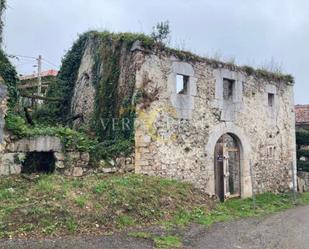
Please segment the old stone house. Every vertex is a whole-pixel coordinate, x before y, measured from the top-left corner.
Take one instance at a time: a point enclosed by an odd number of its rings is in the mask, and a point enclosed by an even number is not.
[[[74,127],[90,127],[93,120],[102,117],[122,121],[122,128],[131,127],[134,131],[134,167],[136,173],[172,178],[190,182],[210,195],[216,195],[222,200],[229,197],[250,197],[254,188],[255,193],[285,191],[291,189],[296,180],[295,130],[295,118],[293,96],[293,79],[288,76],[253,69],[249,67],[241,67],[197,56],[187,52],[179,51],[156,45],[145,45],[145,41],[137,38],[126,41],[123,35],[112,37],[95,32],[88,35],[81,52],[81,59],[70,96],[70,115],[84,117],[74,121]],[[128,110],[134,110],[135,118],[133,127],[125,120],[120,120]]]
[[[296,170],[295,137],[295,118],[293,96],[293,81],[291,77],[266,72],[246,67],[241,67],[199,57],[186,52],[163,48],[145,48],[142,41],[136,41],[129,46],[126,42],[121,41],[110,43],[96,34],[87,40],[75,84],[71,105],[72,114],[83,114],[83,124],[89,123],[94,112],[97,89],[93,83],[94,79],[93,69],[98,63],[109,64],[105,56],[98,57],[98,52],[107,47],[111,54],[119,52],[119,78],[117,78],[116,97],[120,102],[127,96],[132,96],[131,101],[136,112],[135,128],[135,173],[146,174],[178,179],[191,182],[211,195],[217,195],[222,199],[232,196],[248,197],[252,195],[252,185],[257,193],[284,191],[292,188],[293,174]],[[107,72],[103,66],[99,69],[102,76]]]
[[[309,129],[309,105],[297,105],[295,106],[296,122],[296,128],[298,128]]]
[[[48,88],[56,79],[58,72],[59,71],[55,70],[51,69],[51,70],[44,71],[40,73],[41,80],[41,84],[39,90],[38,87],[38,74],[24,75],[19,77],[20,83],[19,81],[18,87],[17,85],[20,95],[19,101],[20,105],[20,106],[27,107],[33,107],[35,102],[34,99],[30,98],[32,94],[33,95],[37,95],[37,94],[43,97],[46,95]],[[42,104],[44,100],[37,100],[36,103]]]

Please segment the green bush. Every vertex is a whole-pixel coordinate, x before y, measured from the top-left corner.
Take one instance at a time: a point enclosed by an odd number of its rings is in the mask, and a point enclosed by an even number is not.
[[[300,149],[298,150],[297,151],[297,158],[304,157],[309,157],[309,150],[307,149]]]
[[[8,89],[9,97],[9,108],[13,108],[15,105],[17,101],[17,86],[16,88],[17,80],[17,74],[15,69],[11,64],[8,59],[3,50],[0,47],[0,75],[3,79]]]
[[[297,163],[297,169],[298,171],[302,171],[309,172],[309,161],[300,161],[300,159]]]
[[[297,131],[296,132],[296,141],[297,145],[309,145],[309,131],[303,130],[299,130]]]
[[[6,129],[13,133],[17,138],[32,137],[47,135],[50,136],[56,136],[60,138],[65,148],[79,151],[83,152],[87,151],[89,152],[94,148],[97,143],[96,139],[91,139],[85,134],[71,129],[67,127],[57,126],[53,127],[45,126],[29,127],[23,118],[11,112],[10,111],[6,117]]]

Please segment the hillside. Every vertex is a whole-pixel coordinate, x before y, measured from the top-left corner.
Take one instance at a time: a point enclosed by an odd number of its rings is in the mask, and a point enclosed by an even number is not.
[[[167,235],[173,234],[174,228],[183,228],[193,222],[208,226],[215,222],[230,220],[242,217],[263,215],[294,207],[289,194],[276,195],[268,193],[257,196],[255,209],[251,198],[230,200],[224,203],[217,204],[205,194],[193,188],[191,184],[162,178],[128,174],[126,175],[97,175],[80,178],[73,178],[57,175],[43,175],[32,178],[12,177],[2,179],[0,183],[0,238],[31,238],[54,237],[73,235],[95,235],[106,234],[125,229],[130,228],[130,236],[153,238],[148,234],[137,231],[149,226],[160,226]],[[304,194],[298,199],[298,203],[309,203],[308,195]]]

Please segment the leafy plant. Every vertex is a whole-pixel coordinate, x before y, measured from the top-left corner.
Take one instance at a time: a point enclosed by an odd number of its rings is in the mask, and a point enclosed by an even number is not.
[[[156,236],[158,237],[154,237],[153,239],[155,243],[156,248],[168,249],[173,248],[179,248],[183,245],[182,244],[180,237],[176,236]]]
[[[80,196],[76,197],[74,201],[75,201],[75,202],[80,208],[84,208],[87,202],[87,197],[85,196]]]
[[[156,24],[157,25],[153,27],[153,32],[152,30],[151,37],[158,43],[163,43],[163,44],[167,43],[168,40],[171,32],[169,24],[169,21],[164,21],[166,22],[160,22]]]
[[[8,59],[6,55],[2,49],[0,49],[0,75],[3,79],[8,89],[9,100],[9,104],[8,105],[10,109],[13,109],[17,101],[18,96],[17,93],[17,89],[16,85],[18,80],[17,78],[17,74],[15,69],[11,64]]]
[[[6,117],[6,128],[14,134],[17,138],[32,137],[47,135],[52,136],[56,136],[60,138],[65,148],[68,149],[75,150],[83,152],[87,151],[88,152],[92,151],[97,143],[96,140],[89,137],[85,134],[71,129],[67,127],[58,126],[54,127],[45,126],[29,127],[23,118],[11,112],[10,111]]]

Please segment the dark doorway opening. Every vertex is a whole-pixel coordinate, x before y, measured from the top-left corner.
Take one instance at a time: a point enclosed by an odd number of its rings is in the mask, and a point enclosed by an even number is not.
[[[26,174],[37,173],[53,173],[55,169],[55,160],[54,153],[52,152],[30,152],[26,154],[26,157],[22,165],[22,173],[28,173]]]

